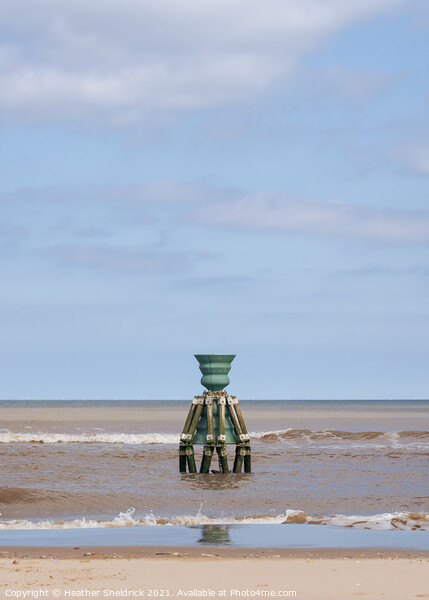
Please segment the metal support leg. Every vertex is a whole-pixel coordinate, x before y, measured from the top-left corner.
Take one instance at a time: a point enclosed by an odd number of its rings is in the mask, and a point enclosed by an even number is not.
[[[241,473],[243,462],[243,461],[245,454],[245,449],[243,445],[237,445],[236,447],[236,451],[233,469],[234,474],[235,473]]]
[[[186,466],[187,462],[186,455],[186,445],[182,444],[181,444],[179,448],[179,472],[182,473],[186,473]]]
[[[234,428],[236,436],[240,438],[240,442],[241,441],[241,437],[243,434],[243,432],[236,413],[234,403],[233,403],[231,398],[228,398],[228,402],[227,406]]]
[[[212,458],[214,450],[214,448],[213,444],[209,445],[205,445],[202,459],[200,469],[200,473],[209,473]]]
[[[183,429],[182,434],[187,434],[195,412],[197,406],[196,401],[196,399],[194,399],[189,410]]]
[[[189,428],[196,409],[196,404],[194,399],[188,412],[187,418],[184,425],[182,432],[181,438],[181,442],[179,448],[179,473],[186,473],[186,465],[187,461],[186,456],[186,449],[191,438],[188,434]]]
[[[182,433],[179,449],[179,470],[182,474],[186,472],[186,464],[187,462],[189,473],[197,473],[195,458],[192,441],[203,407],[203,401],[201,397],[195,397],[192,402]]]
[[[244,457],[244,472],[247,473],[251,473],[251,449],[250,445],[247,445],[245,451],[246,453]]]
[[[241,473],[243,462],[244,460],[244,470],[247,474],[251,472],[251,454],[250,441],[238,401],[235,397],[228,397],[228,408],[234,427],[236,435],[239,437],[241,444],[237,445],[233,471],[235,473]]]
[[[186,459],[187,457],[188,467],[189,473],[197,473],[197,470],[195,461],[195,457],[193,447],[194,446],[190,445],[186,448]]]
[[[222,473],[229,473],[228,460],[227,456],[227,452],[224,444],[219,444],[216,448],[219,460],[219,466]]]
[[[191,435],[191,440],[195,433],[203,408],[203,400],[200,401],[202,402],[197,404],[188,430],[188,435]]]
[[[248,434],[248,433],[244,420],[241,409],[237,399],[234,405],[235,411],[243,434]]]
[[[207,395],[204,400],[206,405],[207,415],[207,435],[206,437],[207,443],[204,447],[203,456],[200,468],[200,473],[209,473],[210,467],[211,462],[214,450],[214,433],[213,410],[213,398]]]

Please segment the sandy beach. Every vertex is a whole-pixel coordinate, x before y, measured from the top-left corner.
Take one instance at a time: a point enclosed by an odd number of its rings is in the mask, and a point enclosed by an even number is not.
[[[295,597],[304,600],[346,600],[350,598],[405,600],[416,598],[429,598],[429,552],[412,552],[388,550],[304,550],[254,549],[184,548],[168,549],[159,547],[143,548],[58,548],[54,549],[26,548],[2,549],[0,563],[1,580],[0,589],[3,598],[132,597],[207,597],[218,598],[263,597]]]

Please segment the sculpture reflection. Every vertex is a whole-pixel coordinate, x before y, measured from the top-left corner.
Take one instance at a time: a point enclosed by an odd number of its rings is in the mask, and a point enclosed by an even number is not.
[[[209,545],[227,545],[231,544],[231,541],[229,533],[229,525],[202,525],[201,528],[201,537],[198,541],[198,543]]]

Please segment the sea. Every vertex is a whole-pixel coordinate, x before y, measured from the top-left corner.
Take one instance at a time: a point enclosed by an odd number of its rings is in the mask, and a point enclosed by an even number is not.
[[[241,400],[240,404],[251,440],[252,456],[252,474],[180,474],[178,466],[179,438],[191,401],[106,400],[14,401],[2,400],[0,406],[0,530],[90,529],[94,528],[255,524],[318,525],[351,529],[429,531],[429,400],[340,401]],[[233,464],[234,446],[229,446],[229,462]],[[197,461],[201,458],[202,446],[195,446]],[[211,468],[218,470],[217,458]]]

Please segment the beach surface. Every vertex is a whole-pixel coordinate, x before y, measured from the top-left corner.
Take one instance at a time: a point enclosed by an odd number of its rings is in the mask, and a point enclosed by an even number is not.
[[[404,600],[429,597],[429,552],[354,549],[348,550],[269,549],[176,548],[172,550],[160,547],[130,548],[94,548],[17,548],[1,549],[0,568],[1,577],[0,598],[80,598],[84,597],[101,598],[113,597],[120,598],[182,598],[191,597],[224,598],[296,597],[302,600],[347,600],[353,598]]]

